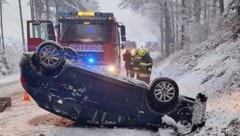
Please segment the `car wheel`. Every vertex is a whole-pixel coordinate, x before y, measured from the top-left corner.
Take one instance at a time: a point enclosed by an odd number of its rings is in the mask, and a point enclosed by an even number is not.
[[[178,86],[174,80],[167,78],[156,78],[152,83],[150,87],[150,89],[147,95],[148,99],[149,106],[155,111],[162,113],[165,113],[171,111],[176,105],[178,101],[179,93],[179,91]]]
[[[42,66],[44,69],[51,70],[61,67],[65,62],[64,53],[64,52],[63,48],[58,44],[54,42],[43,42],[43,43],[39,45],[36,53],[36,57],[37,61],[41,67]]]
[[[63,50],[64,48],[65,58],[71,61],[78,61],[78,54],[77,53],[73,48],[69,47],[64,47]]]

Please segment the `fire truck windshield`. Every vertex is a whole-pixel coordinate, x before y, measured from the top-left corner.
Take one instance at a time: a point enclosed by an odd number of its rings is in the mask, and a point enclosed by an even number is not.
[[[61,39],[59,39],[63,42],[71,43],[76,42],[100,42],[104,43],[109,42],[111,41],[112,31],[111,25],[107,24],[102,24],[104,23],[98,24],[90,24],[67,22],[62,22],[60,25],[60,31]]]

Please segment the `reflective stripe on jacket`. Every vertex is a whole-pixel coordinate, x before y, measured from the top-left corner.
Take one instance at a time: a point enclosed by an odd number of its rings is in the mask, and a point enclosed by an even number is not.
[[[150,77],[150,74],[144,73],[138,73],[139,77]]]

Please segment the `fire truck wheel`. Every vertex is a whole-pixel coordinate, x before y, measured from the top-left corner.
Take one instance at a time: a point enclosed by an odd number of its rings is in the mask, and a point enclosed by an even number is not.
[[[171,111],[177,104],[179,95],[179,91],[178,86],[174,80],[167,78],[163,77],[165,78],[158,78],[153,81],[148,92],[147,97],[149,105],[154,111],[161,113],[165,113]]]
[[[70,47],[63,47],[65,55],[65,58],[71,61],[78,61],[78,55],[76,51],[74,49]]]
[[[57,43],[56,43],[52,41],[46,41],[48,42],[44,42],[38,46],[36,54],[36,57],[37,61],[41,67],[42,66],[44,69],[48,70],[52,70],[60,67],[65,63],[64,52],[63,48]]]

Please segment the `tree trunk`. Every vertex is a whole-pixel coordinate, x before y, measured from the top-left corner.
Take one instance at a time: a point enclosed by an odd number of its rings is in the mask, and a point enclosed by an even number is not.
[[[2,43],[2,52],[5,53],[5,43],[4,39],[3,26],[3,21],[2,8],[3,2],[4,1],[0,0],[0,22],[1,34],[0,43]]]
[[[165,56],[164,45],[164,34],[163,21],[163,16],[161,12],[160,22],[160,26],[161,40],[161,49],[163,56]]]
[[[22,45],[24,53],[26,51],[25,44],[25,38],[24,33],[23,20],[22,11],[21,0],[17,1],[19,2],[19,6],[20,20],[21,25],[22,37],[22,44],[24,45]]]
[[[166,27],[165,34],[165,39],[166,37],[165,44],[165,57],[168,57],[170,54],[170,46],[171,36],[170,38],[171,34],[170,36],[171,32],[171,28],[170,24],[171,26],[170,17],[168,6],[167,0],[166,2],[165,0],[163,4],[164,8],[164,12],[165,26]]]
[[[49,0],[46,0],[46,20],[49,20],[50,18],[50,14],[49,9],[50,11],[49,6]]]
[[[163,24],[164,26],[163,21],[163,6],[162,1],[158,1],[159,10],[158,8],[159,12],[159,20],[160,18],[159,22],[160,34],[160,47],[162,55],[165,56],[164,41],[164,28]]]
[[[32,4],[33,12],[33,18],[34,20],[38,20],[39,19],[37,11],[37,10],[36,6],[37,8],[36,0],[32,0]]]
[[[56,11],[55,15],[56,19],[56,23],[58,20],[59,8],[58,0],[54,0]]]
[[[213,0],[213,5],[212,3],[213,9],[212,17],[215,18],[216,16],[217,10],[216,6],[217,8],[217,3],[216,5],[217,1],[218,0]]]
[[[3,2],[4,1],[0,0],[0,20],[1,26],[0,24],[1,32],[0,44],[2,44],[2,52],[0,49],[0,71],[2,75],[8,75],[10,74],[9,67],[8,67],[5,55],[5,44],[4,40],[3,25],[3,19],[2,12]]]
[[[206,22],[207,18],[207,0],[204,0],[204,15],[203,13],[204,18],[204,22]]]
[[[201,1],[199,0],[194,0],[194,13],[195,21],[198,23],[200,23],[201,15]]]
[[[42,1],[43,0],[34,0],[34,4],[35,14],[36,20],[37,20],[46,19],[41,17],[43,17],[44,9],[44,5]]]
[[[185,30],[185,25],[186,17],[184,16],[186,16],[185,12],[186,8],[186,1],[184,0],[182,0],[182,17],[181,32],[181,41],[180,48],[183,49],[186,41]]]
[[[224,11],[224,0],[219,0],[219,4],[220,12],[219,11],[220,15],[221,17]]]
[[[30,0],[30,6],[31,16],[31,20],[34,20],[35,19],[34,14],[34,0]]]
[[[171,48],[170,53],[176,52],[175,51],[175,38],[176,40],[175,33],[175,22],[174,17],[173,4],[173,0],[170,1],[170,7],[171,13],[170,17],[171,15],[171,30],[172,30],[170,35],[171,39],[170,41],[171,45]]]
[[[176,6],[176,30],[175,28],[176,32],[176,48],[178,51],[179,47],[179,35],[178,31],[179,25],[179,9],[178,0],[175,1],[176,3],[175,2]]]
[[[185,9],[184,13],[185,12],[184,16],[186,14],[188,18],[191,18],[194,14],[194,9],[192,3],[194,1],[190,0],[184,0],[185,6],[184,4]],[[182,4],[182,6],[183,6],[183,5]]]

